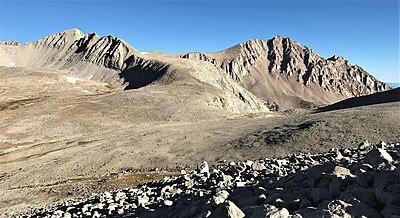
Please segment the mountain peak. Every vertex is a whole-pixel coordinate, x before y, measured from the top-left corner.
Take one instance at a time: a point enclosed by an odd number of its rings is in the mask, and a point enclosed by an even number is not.
[[[84,35],[81,31],[75,28],[71,29],[56,33],[45,37],[33,43],[29,43],[27,44],[32,44],[37,47],[54,48],[59,49],[63,48],[67,48],[77,40],[83,37]]]
[[[61,32],[62,33],[75,35],[79,35],[83,36],[84,35],[81,30],[80,30],[76,28],[71,28],[73,29],[69,29]]]
[[[389,87],[385,84],[377,80],[360,67],[352,64],[341,56],[334,56],[327,59],[323,58],[311,49],[289,38],[278,35],[269,40],[263,40],[253,39],[243,43],[216,53],[206,53],[202,55],[187,55],[182,57],[187,58],[203,60],[211,62],[260,98],[268,102],[276,104],[285,109],[307,105],[331,103],[341,99],[369,94],[376,92],[387,90]],[[284,89],[285,95],[279,92],[280,89]],[[286,102],[292,102],[290,105]]]

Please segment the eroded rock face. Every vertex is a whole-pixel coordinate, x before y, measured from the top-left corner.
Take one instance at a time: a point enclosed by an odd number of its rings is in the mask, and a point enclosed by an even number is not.
[[[268,40],[251,40],[228,49],[215,53],[190,53],[181,55],[181,58],[195,59],[209,62],[221,69],[232,78],[240,83],[259,97],[271,103],[276,102],[281,107],[304,107],[307,102],[318,104],[332,103],[340,99],[370,94],[391,89],[386,84],[376,79],[360,67],[356,65],[353,65],[342,57],[335,56],[325,59],[309,48],[301,45],[295,41],[288,38],[278,36]],[[283,97],[271,89],[280,89],[281,92],[286,92],[285,96],[296,95],[301,101],[288,105],[283,104],[278,98]],[[315,96],[311,93],[299,93],[299,90],[305,90],[304,87],[316,91]],[[263,81],[259,79],[264,77],[268,77]],[[279,83],[280,86],[274,86],[274,83]],[[277,81],[278,78],[284,82]]]

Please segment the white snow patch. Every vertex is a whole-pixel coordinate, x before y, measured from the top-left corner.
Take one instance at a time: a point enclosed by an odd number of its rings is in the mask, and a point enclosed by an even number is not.
[[[16,65],[16,63],[15,62],[11,62],[6,66],[9,67],[15,67]]]
[[[89,80],[93,78],[94,75],[90,75],[87,79]]]
[[[76,84],[77,81],[82,80],[76,77],[74,77],[66,76],[67,83],[68,82],[72,84]]]
[[[145,55],[149,52],[138,52]]]
[[[93,93],[87,90],[82,90],[82,92],[89,94],[93,94]]]

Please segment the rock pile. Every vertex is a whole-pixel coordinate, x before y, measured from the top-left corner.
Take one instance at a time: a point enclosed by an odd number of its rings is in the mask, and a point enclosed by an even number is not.
[[[19,217],[174,217],[296,217],[400,217],[400,143],[387,145],[383,142],[374,146],[365,141],[357,149],[334,149],[324,154],[303,154],[293,155],[283,158],[252,161],[234,162],[220,164],[211,170],[206,161],[199,163],[195,172],[189,173],[182,171],[180,176],[152,182],[135,188],[125,189],[112,193],[108,192],[75,202],[67,202],[47,208],[37,209]]]

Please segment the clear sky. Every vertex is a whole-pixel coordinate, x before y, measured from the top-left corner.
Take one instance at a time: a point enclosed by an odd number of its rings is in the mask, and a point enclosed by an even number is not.
[[[140,51],[156,50],[171,53],[181,53],[191,51],[218,51],[246,41],[250,39],[269,39],[276,35],[289,37],[311,48],[323,57],[327,58],[335,54],[343,56],[353,64],[358,64],[377,78],[386,82],[399,82],[399,0],[387,1],[351,1],[347,0],[331,1],[194,1],[61,1],[8,1],[0,0],[0,41],[15,40],[23,43],[36,40],[50,34],[73,28],[77,28],[86,33],[95,32],[100,35],[112,35],[123,39]]]

